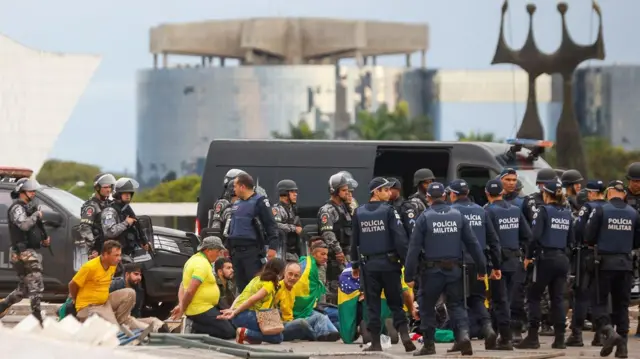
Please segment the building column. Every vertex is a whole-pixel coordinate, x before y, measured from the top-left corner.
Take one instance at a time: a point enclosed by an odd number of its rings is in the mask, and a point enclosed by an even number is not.
[[[426,50],[422,50],[421,53],[421,66],[423,69],[426,68]]]
[[[409,53],[407,54],[405,54],[406,66],[407,67],[411,68],[411,54]]]
[[[168,66],[168,54],[166,53],[164,53],[162,54],[163,58],[163,68],[167,68]]]
[[[220,67],[224,67],[225,65],[225,57],[221,57],[219,58],[220,62]]]
[[[377,65],[377,56],[372,56],[372,65],[375,66]]]
[[[157,69],[158,63],[158,55],[154,53],[153,56],[153,68],[156,69]]]
[[[363,57],[361,52],[360,50],[356,50],[355,56],[356,62],[358,67],[361,67],[366,64]]]
[[[202,67],[206,67],[206,58],[207,57],[203,56],[201,58],[201,63]]]

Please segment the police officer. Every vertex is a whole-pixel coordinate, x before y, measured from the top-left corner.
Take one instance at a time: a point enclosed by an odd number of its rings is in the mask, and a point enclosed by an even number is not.
[[[633,208],[624,202],[625,194],[625,189],[622,181],[611,181],[608,186],[607,193],[608,202],[592,210],[585,231],[586,244],[594,248],[595,290],[590,291],[593,295],[591,303],[595,328],[603,335],[604,341],[600,356],[608,356],[616,346],[615,357],[626,358],[628,354],[627,345],[627,339],[629,328],[628,310],[632,280],[632,272],[633,266],[630,254],[632,250],[640,247],[640,220],[638,212]],[[611,295],[612,309],[612,318],[609,318],[607,308],[609,295]],[[612,324],[617,327],[614,331]]]
[[[302,228],[300,220],[296,212],[296,206],[298,194],[298,185],[292,180],[286,179],[279,182],[276,187],[280,198],[280,202],[273,206],[272,211],[280,233],[284,240],[280,239],[283,245],[281,257],[286,259],[286,254],[291,254],[290,258],[294,258],[296,262],[301,254],[300,234],[302,233]]]
[[[233,181],[234,192],[238,196],[238,200],[233,204],[228,237],[228,242],[238,291],[242,292],[246,286],[260,270],[267,260],[277,256],[277,250],[281,244],[277,233],[278,228],[272,212],[270,203],[267,197],[255,191],[256,186],[252,177],[246,173],[240,173]],[[265,257],[265,246],[269,246]]]
[[[116,179],[112,174],[106,173],[100,173],[94,179],[94,195],[81,206],[81,222],[77,229],[83,242],[75,245],[87,246],[88,252],[88,259],[93,259],[101,253],[103,238],[101,218],[101,213],[110,203],[109,199],[116,183]]]
[[[381,296],[383,289],[393,317],[393,326],[399,334],[406,351],[410,352],[416,349],[409,335],[407,318],[403,308],[403,301],[401,283],[401,273],[402,265],[407,254],[408,240],[397,211],[389,203],[391,182],[381,177],[376,177],[369,183],[370,201],[356,209],[353,219],[353,233],[350,251],[352,260],[353,276],[357,279],[360,275],[360,262],[362,262],[362,278],[364,285],[369,322],[367,328],[371,336],[371,345],[364,351],[383,351],[380,340],[381,322]]]
[[[238,169],[230,169],[225,175],[223,182],[223,192],[221,197],[214,203],[213,208],[209,212],[207,235],[212,235],[222,237],[224,238],[224,231],[230,215],[231,214],[230,209],[233,202],[238,199],[235,193],[234,194],[233,181],[240,173],[246,173],[245,171]]]
[[[148,251],[150,248],[148,240],[137,224],[137,219],[130,205],[133,197],[139,187],[139,183],[131,178],[124,177],[117,180],[115,186],[114,202],[102,212],[101,221],[105,240],[110,239],[114,239],[119,241],[122,247],[122,262],[133,262],[132,258],[136,249],[140,247]]]
[[[456,179],[449,184],[450,199],[452,203],[452,208],[456,209],[465,216],[469,223],[473,232],[478,240],[480,247],[485,250],[491,260],[492,267],[491,278],[498,281],[501,277],[501,250],[498,238],[492,222],[487,220],[487,215],[484,209],[469,199],[469,188],[467,182],[461,179]],[[475,313],[480,319],[482,324],[481,334],[485,341],[485,349],[489,350],[496,349],[496,342],[497,336],[492,327],[490,314],[484,304],[486,297],[485,283],[475,280],[478,275],[478,269],[469,253],[465,253],[464,261],[465,259],[467,273],[462,275],[468,275],[469,289],[467,293],[466,303],[470,311]],[[457,351],[457,345],[451,351]],[[509,327],[505,328],[508,332]]]
[[[587,190],[583,188],[578,193],[576,197],[577,204],[581,207],[585,204],[588,200]]]
[[[522,196],[522,191],[524,187],[524,186],[521,180],[519,178],[516,183],[516,191],[515,191],[519,197]]]
[[[426,167],[418,170],[414,173],[413,184],[416,188],[416,192],[410,196],[405,206],[404,212],[406,212],[409,219],[417,219],[422,212],[428,207],[428,201],[426,197],[426,192],[428,185],[434,181],[435,177],[432,171]],[[412,232],[413,228],[408,232]]]
[[[516,171],[512,168],[504,168],[500,175],[500,179],[502,183],[503,191],[503,199],[519,208],[523,208],[523,198],[519,196],[519,190],[517,190],[518,176]]]
[[[391,177],[386,179],[393,183],[390,189],[391,192],[390,203],[396,210],[401,217],[402,222],[406,232],[409,237],[410,235],[416,220],[415,212],[412,205],[402,196],[402,180],[398,178],[393,178]]]
[[[520,341],[523,323],[526,319],[523,302],[519,305],[514,304],[517,295],[516,291],[521,287],[524,280],[524,271],[522,267],[522,249],[526,249],[532,237],[531,229],[520,208],[513,205],[503,199],[503,192],[502,181],[493,179],[486,183],[485,192],[489,203],[485,208],[489,219],[493,224],[500,240],[502,263],[501,267],[502,281],[491,281],[491,291],[492,303],[501,338],[500,347],[505,350],[512,350],[512,340]],[[512,331],[508,330],[510,326]]]
[[[564,334],[566,318],[564,303],[564,293],[570,266],[567,254],[574,242],[574,234],[572,226],[572,215],[570,210],[564,206],[564,195],[562,189],[562,183],[557,180],[544,182],[543,189],[543,198],[545,205],[539,207],[533,218],[533,239],[527,250],[524,269],[533,264],[533,279],[527,295],[529,315],[529,328],[527,336],[516,347],[520,349],[538,349],[540,346],[538,334],[541,318],[540,304],[545,288],[549,287],[551,310],[551,314],[555,337],[552,348],[559,349],[566,349]]]
[[[586,224],[592,210],[605,204],[604,195],[605,186],[602,180],[593,180],[588,182],[585,191],[588,197],[588,201],[579,209],[578,215],[574,222],[575,244],[573,249],[574,265],[575,270],[573,314],[571,320],[571,334],[566,341],[566,346],[579,347],[583,347],[583,343],[582,330],[584,326],[588,311],[590,302],[590,295],[589,288],[591,281],[590,276],[586,269],[585,257],[593,257],[592,251],[587,246],[584,239]],[[598,343],[595,337],[593,345]]]
[[[484,255],[467,219],[458,211],[445,203],[445,187],[441,183],[433,182],[427,187],[427,198],[431,209],[424,212],[418,219],[410,240],[405,269],[405,278],[414,278],[418,267],[420,254],[423,253],[425,259],[422,264],[421,279],[422,302],[419,307],[424,344],[419,352],[414,353],[415,356],[436,354],[434,338],[436,321],[435,314],[435,305],[444,292],[446,304],[456,325],[457,332],[456,339],[462,355],[473,355],[469,332],[468,316],[464,306],[465,297],[461,266],[463,262],[463,249],[466,248],[478,268],[478,280],[486,280],[486,261]],[[415,284],[412,281],[407,283],[411,288]]]
[[[17,181],[15,189],[11,193],[11,198],[15,200],[8,210],[9,235],[11,240],[10,261],[19,279],[18,287],[0,302],[0,318],[5,315],[9,308],[14,304],[19,302],[25,297],[29,297],[32,314],[42,324],[42,319],[40,303],[44,287],[42,273],[42,256],[36,251],[42,247],[50,246],[50,240],[41,221],[42,212],[30,206],[41,186],[36,180],[24,178]]]
[[[352,231],[352,217],[348,205],[352,201],[349,199],[350,187],[355,188],[353,180],[343,174],[338,173],[331,176],[328,182],[329,186],[330,200],[319,209],[318,214],[318,223],[319,233],[323,238],[329,249],[329,260],[326,267],[324,266],[320,267],[320,272],[321,280],[328,281],[328,286],[327,301],[332,304],[337,304],[338,277],[343,269],[346,262],[351,260],[348,257]]]
[[[635,209],[640,213],[640,162],[633,162],[627,169],[626,178],[628,182],[626,201],[629,205]],[[639,275],[638,271],[640,271],[640,257],[636,251],[634,251],[634,277]],[[636,331],[636,337],[640,336],[640,315],[638,318],[638,325]]]
[[[581,189],[581,183],[584,179],[579,171],[571,169],[566,171],[562,174],[561,179],[562,185],[565,189],[568,203],[571,210],[575,216],[580,211],[580,207],[576,198],[578,193]]]
[[[556,171],[550,168],[543,168],[538,171],[536,178],[536,184],[540,190],[540,191],[525,196],[523,200],[524,204],[523,213],[529,222],[531,224],[533,220],[533,216],[536,212],[537,207],[545,204],[542,198],[542,188],[545,182],[554,180],[558,180],[557,179]]]

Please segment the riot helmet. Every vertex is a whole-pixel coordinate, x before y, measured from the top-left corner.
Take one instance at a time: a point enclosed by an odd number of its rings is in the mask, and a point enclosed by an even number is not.
[[[358,183],[353,177],[350,172],[346,171],[341,171],[337,173],[343,175],[348,179],[348,183],[347,183],[349,191],[353,191],[358,187]]]
[[[536,184],[538,184],[557,179],[556,171],[554,169],[548,168],[543,168],[538,171],[536,178]]]
[[[278,193],[280,196],[284,196],[288,195],[290,191],[298,191],[298,188],[296,183],[292,180],[288,179],[280,180],[277,184],[277,189]]]
[[[337,173],[333,175],[329,179],[328,183],[329,187],[329,192],[331,195],[338,196],[340,188],[345,186],[349,186],[350,180],[343,174]],[[339,198],[343,199],[342,197]]]
[[[421,182],[429,180],[434,180],[436,179],[431,169],[425,168],[421,168],[423,169],[418,169],[414,174],[413,183],[414,187],[417,187]]]
[[[22,178],[16,182],[16,186],[10,195],[12,199],[18,199],[21,192],[25,192],[25,194],[28,192],[33,192],[38,191],[41,187],[37,180],[33,179],[26,178]],[[33,196],[26,195],[29,201],[33,200]]]
[[[584,180],[580,172],[574,169],[571,169],[564,172],[561,177],[561,180],[563,187],[568,187],[575,184],[582,182]]]
[[[106,173],[100,173],[95,176],[93,186],[94,184],[94,189],[97,194],[104,200],[110,196],[116,183],[116,178],[112,174]]]
[[[127,177],[124,177],[117,180],[115,186],[115,192],[114,199],[122,201],[122,193],[128,193],[131,195],[131,199],[139,187],[139,183],[135,180]]]
[[[233,181],[238,175],[243,174],[248,174],[244,171],[239,169],[230,169],[225,175],[223,182],[224,191],[223,194],[223,198],[228,199],[226,200],[231,200],[231,198],[236,196],[234,190]]]
[[[581,207],[587,202],[588,202],[588,193],[587,189],[581,189],[578,193],[576,197],[576,201],[578,206]]]
[[[524,188],[522,181],[519,178],[516,183],[516,185],[515,192],[518,193]]]
[[[627,172],[626,176],[627,180],[640,180],[640,162],[634,162],[627,168]]]

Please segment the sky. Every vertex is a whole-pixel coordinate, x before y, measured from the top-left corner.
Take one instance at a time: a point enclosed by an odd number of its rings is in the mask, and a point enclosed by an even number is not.
[[[58,139],[50,157],[95,164],[112,171],[135,171],[136,107],[136,71],[153,66],[148,41],[149,29],[162,23],[198,21],[212,19],[288,16],[293,17],[322,17],[427,23],[430,27],[430,40],[427,61],[428,68],[459,69],[488,69],[494,53],[498,34],[502,0],[233,0],[134,0],[91,1],[75,0],[0,0],[0,32],[27,46],[47,51],[96,54],[102,55],[102,62]],[[640,0],[601,0],[607,57],[605,61],[593,61],[591,65],[619,63],[640,65],[640,48],[636,34],[640,34],[640,22],[636,19],[640,11]],[[496,114],[505,114],[511,118],[523,116],[524,108],[517,106],[515,117],[512,104],[473,105],[469,104],[445,104],[442,109],[443,122],[452,117],[460,131],[496,129]],[[559,44],[561,24],[555,1],[536,0],[531,2],[539,6],[534,19],[535,38],[542,51],[553,52]],[[571,0],[567,17],[568,26],[572,37],[577,43],[590,44],[596,38],[598,18],[591,12],[591,0]],[[507,27],[507,41],[513,48],[521,48],[528,29],[528,17],[523,0],[510,0]],[[94,134],[104,132],[106,127],[113,129],[108,139],[118,144],[118,151],[96,149]],[[378,58],[378,65],[403,65],[403,57]],[[451,137],[456,130],[443,125],[444,137]],[[497,134],[503,138],[511,132],[510,128]],[[507,64],[493,67],[511,68]],[[543,122],[546,115],[541,109]]]

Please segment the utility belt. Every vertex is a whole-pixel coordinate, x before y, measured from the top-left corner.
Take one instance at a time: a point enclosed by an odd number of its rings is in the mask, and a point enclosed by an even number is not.
[[[422,269],[439,268],[445,270],[452,270],[457,267],[461,267],[464,261],[457,259],[452,259],[450,260],[423,261],[421,265]]]
[[[522,252],[520,249],[502,248],[501,253],[504,261],[514,258],[521,258],[522,256]]]
[[[390,262],[395,263],[400,263],[400,256],[395,252],[388,252],[386,253],[375,254],[369,255],[361,255],[361,257],[364,263],[368,262],[369,260],[376,259],[382,259],[386,258],[390,260]]]

